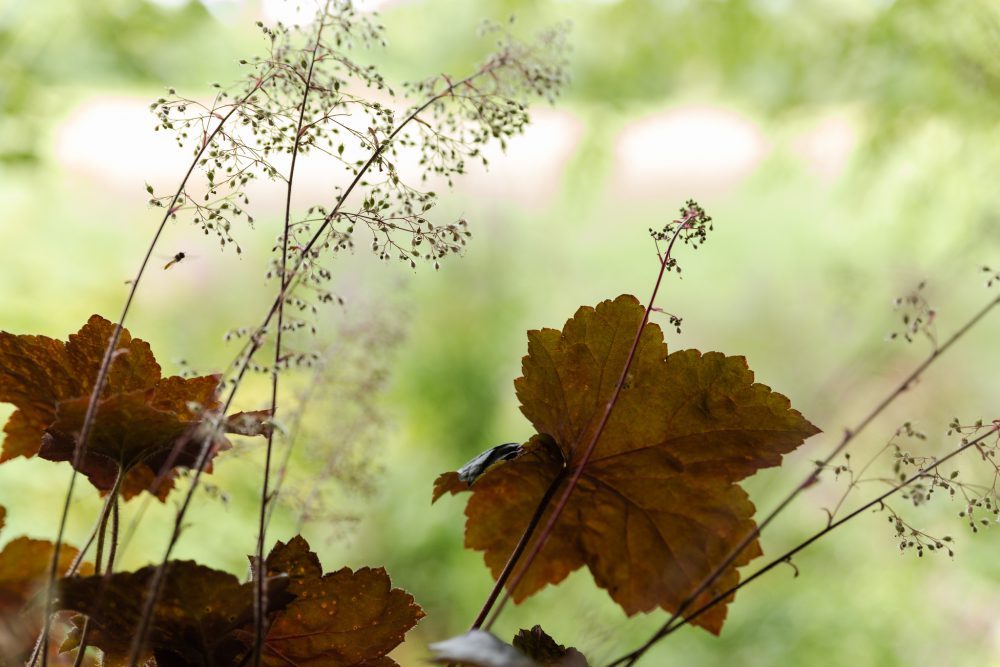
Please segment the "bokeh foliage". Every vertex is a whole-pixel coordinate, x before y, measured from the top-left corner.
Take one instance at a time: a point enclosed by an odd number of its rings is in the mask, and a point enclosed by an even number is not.
[[[427,640],[440,638],[469,623],[491,584],[479,554],[463,551],[461,503],[429,504],[432,479],[490,445],[527,438],[529,425],[518,415],[513,391],[528,328],[560,327],[577,306],[623,292],[646,293],[656,263],[646,233],[690,195],[699,199],[719,223],[713,245],[686,262],[684,280],[670,282],[660,305],[685,317],[684,334],[668,337],[668,345],[747,355],[761,380],[783,392],[831,434],[850,424],[927,350],[884,341],[894,324],[890,299],[927,277],[942,333],[950,331],[984,300],[976,265],[995,261],[1000,241],[1000,126],[1000,8],[991,1],[858,2],[757,0],[573,2],[429,0],[394,4],[384,12],[390,51],[373,55],[393,78],[466,70],[490,46],[474,39],[476,23],[517,13],[517,29],[529,32],[560,19],[574,22],[573,83],[560,109],[583,127],[567,164],[548,180],[549,198],[527,203],[461,187],[449,206],[469,219],[474,236],[466,257],[448,261],[439,273],[378,266],[362,252],[342,265],[343,292],[357,297],[331,321],[382,308],[408,336],[390,368],[393,385],[383,405],[397,426],[377,450],[377,493],[369,499],[347,486],[336,496],[345,513],[360,517],[356,529],[315,521],[305,530],[329,566],[383,564],[429,613],[415,632]],[[232,80],[238,59],[258,49],[251,26],[259,11],[254,3],[154,3],[147,0],[12,1],[0,8],[0,208],[0,244],[9,250],[0,271],[4,330],[62,336],[92,312],[114,313],[153,224],[138,170],[132,196],[57,163],[52,148],[55,130],[80,102],[113,92],[155,99],[168,84],[206,93],[208,82]],[[996,593],[1000,578],[990,535],[960,536],[956,559],[900,557],[885,517],[873,515],[796,560],[802,576],[778,573],[741,593],[722,638],[680,632],[649,659],[680,663],[904,665],[914,660],[976,666],[997,659]],[[220,333],[264,307],[262,265],[277,229],[275,217],[243,235],[248,258],[221,257],[183,228],[171,228],[174,241],[199,256],[151,281],[129,328],[207,373],[231,357]],[[749,179],[730,189],[626,197],[612,185],[618,132],[652,113],[690,103],[724,106],[756,122],[772,149]],[[903,419],[918,420],[931,435],[928,451],[952,446],[942,438],[950,416],[987,417],[1000,396],[992,379],[996,325],[987,323],[869,433],[867,447],[878,449]],[[551,634],[588,652],[599,663],[645,635],[660,618],[626,622],[618,609],[594,592],[585,572],[512,612],[500,635],[541,622]],[[204,502],[180,553],[241,574],[251,545],[259,450],[220,465],[215,480],[233,502]],[[50,537],[63,480],[51,464],[35,460],[0,469],[0,501],[10,509],[5,534]],[[845,171],[830,182],[812,175],[791,148],[795,138],[829,113],[846,113],[858,127],[857,145]],[[770,554],[826,521],[822,510],[840,496],[830,479],[762,541]],[[767,509],[789,480],[773,470],[748,490],[757,506]],[[136,567],[158,551],[165,531],[143,530],[125,557]],[[80,543],[98,503],[85,495],[69,542]],[[916,518],[955,530],[957,507],[943,505]],[[276,516],[275,537],[287,539],[298,519],[291,510]],[[11,501],[23,494],[47,499],[28,508]],[[399,660],[407,665],[426,655],[415,645]],[[818,449],[790,462],[803,471]],[[314,434],[336,410],[320,409]],[[197,527],[208,517],[223,518],[211,531]],[[143,526],[168,516],[154,506]]]

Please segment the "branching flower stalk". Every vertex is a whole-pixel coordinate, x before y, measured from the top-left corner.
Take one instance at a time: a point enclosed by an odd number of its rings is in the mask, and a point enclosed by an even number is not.
[[[854,518],[871,509],[883,505],[887,499],[929,476],[934,474],[938,467],[968,450],[974,448],[978,449],[986,439],[1000,432],[1000,426],[995,421],[983,434],[971,440],[964,440],[959,447],[937,460],[922,468],[914,474],[840,519],[830,523],[825,527],[730,588],[718,594],[683,618],[674,623],[665,625],[639,648],[611,662],[607,667],[630,666],[635,664],[652,646],[665,637],[693,621],[707,611],[725,600],[769,571],[784,563],[790,562],[791,558],[812,544]]]
[[[474,623],[471,629],[476,629],[482,626],[488,630],[496,620],[510,597],[544,546],[568,501],[595,449],[624,385],[633,361],[644,328],[648,321],[664,276],[668,270],[680,270],[671,253],[678,238],[698,246],[711,228],[711,218],[693,201],[688,201],[679,218],[668,225],[663,232],[651,232],[657,242],[666,238],[670,239],[666,251],[661,257],[660,266],[651,294],[624,365],[610,398],[606,404],[597,427],[588,442],[581,459],[573,471],[566,488],[559,497],[549,518],[524,561],[519,563],[521,555],[565,474],[558,475],[540,502],[530,522],[524,531]],[[508,579],[514,575],[488,623],[482,624]]]
[[[414,267],[418,255],[435,262],[464,245],[464,222],[437,228],[422,216],[433,206],[434,194],[421,192],[402,183],[389,157],[396,155],[397,146],[420,146],[427,170],[446,177],[463,172],[466,157],[485,160],[476,146],[496,137],[500,142],[522,130],[527,121],[525,106],[509,97],[512,93],[552,95],[564,79],[561,63],[548,64],[529,49],[508,41],[500,51],[470,76],[457,81],[439,76],[411,88],[428,97],[397,124],[391,111],[378,103],[355,102],[380,119],[367,133],[350,133],[371,152],[367,160],[353,163],[353,177],[329,211],[316,207],[324,216],[292,224],[288,209],[278,276],[281,287],[259,326],[238,333],[249,338],[235,361],[235,376],[229,382],[229,392],[218,414],[207,416],[219,429],[247,370],[259,370],[252,360],[265,344],[273,319],[284,319],[284,304],[301,302],[290,295],[299,285],[315,286],[331,275],[317,263],[322,250],[351,248],[350,235],[356,222],[362,219],[373,233],[373,249],[385,260],[393,248]],[[215,428],[198,435],[203,438],[188,489],[175,517],[173,529],[162,560],[152,576],[130,652],[130,665],[138,664],[164,580],[167,563],[180,536],[183,521],[213,451]],[[293,156],[317,146],[323,123],[332,120],[332,112],[306,123],[303,111],[307,100],[303,97],[299,123],[294,125]],[[381,76],[355,65],[333,49],[317,45],[313,65],[326,58],[345,68],[371,86],[383,87]],[[367,188],[360,214],[341,210],[358,188]],[[306,83],[306,91],[321,90],[325,94],[339,94],[340,82],[336,77],[329,77],[328,85]],[[266,155],[282,142],[277,130],[265,136],[260,153]],[[281,67],[276,63],[293,51],[275,47],[278,56],[270,63],[278,72],[296,71],[294,67]],[[404,215],[387,217],[380,212],[390,208],[389,195],[394,195]],[[261,512],[264,518],[258,541],[262,545],[269,489],[266,480]],[[411,249],[403,249],[394,236],[395,231],[411,235]],[[291,244],[288,240],[302,230],[311,232],[308,242]],[[374,183],[364,179],[376,168],[387,176],[386,181]],[[282,321],[278,328],[282,331],[301,329],[303,323]],[[415,122],[423,141],[417,141],[404,132]],[[337,21],[352,13],[350,6],[337,4]],[[263,28],[274,42],[288,31],[280,26],[277,31]],[[284,364],[285,356],[279,346],[272,373]],[[454,101],[465,115],[458,117],[444,107]],[[290,208],[292,181],[290,172],[286,197]],[[547,46],[560,48],[557,32]],[[263,627],[258,623],[256,645],[259,649]],[[333,228],[338,221],[347,223],[346,232]],[[419,117],[426,112],[434,115],[431,123]],[[425,240],[431,247],[422,251],[416,248]],[[289,268],[289,251],[294,249],[296,256]],[[435,129],[433,121],[452,134]],[[322,220],[313,232],[310,223]],[[342,145],[332,152],[343,154]]]
[[[296,532],[301,533],[307,520],[313,519],[314,508],[321,505],[325,483],[333,476],[365,492],[371,491],[365,472],[371,464],[371,451],[381,440],[381,431],[385,424],[375,400],[385,386],[389,367],[389,349],[399,342],[400,332],[394,318],[386,317],[381,310],[363,307],[364,315],[356,321],[347,320],[337,328],[334,342],[323,350],[320,363],[314,365],[302,390],[296,397],[293,411],[282,420],[285,445],[272,485],[265,526],[268,526],[283,496],[295,452],[304,447],[310,463],[319,466],[308,473],[311,483],[308,488],[299,485],[288,495],[300,505]],[[344,412],[321,420],[321,433],[307,427],[307,415],[312,405],[319,402],[350,407],[350,413]],[[356,461],[350,455],[354,447],[360,456]],[[341,443],[336,447],[328,447],[331,442]]]
[[[97,414],[98,402],[107,382],[112,361],[127,317],[139,286],[168,221],[175,218],[188,182],[197,166],[202,163],[207,150],[213,146],[225,126],[232,118],[254,95],[272,74],[268,71],[257,77],[246,94],[221,115],[217,109],[211,115],[219,121],[210,131],[206,130],[192,161],[167,205],[163,216],[153,235],[135,276],[129,282],[129,291],[116,326],[105,350],[91,394],[74,453],[71,476],[69,480],[58,527],[47,581],[44,625],[38,646],[47,647],[52,619],[51,608],[55,582],[59,575],[58,564],[71,502],[77,476],[77,469],[87,450],[87,445]],[[47,665],[47,649],[41,652],[41,663],[43,667]],[[31,658],[30,664],[35,664],[37,654]]]

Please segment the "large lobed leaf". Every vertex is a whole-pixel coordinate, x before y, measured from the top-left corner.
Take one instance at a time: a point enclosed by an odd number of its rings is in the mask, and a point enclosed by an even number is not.
[[[120,470],[126,471],[120,492],[126,500],[147,489],[166,464],[170,465],[156,493],[163,501],[172,487],[173,467],[194,465],[206,437],[198,430],[206,427],[204,415],[220,407],[216,395],[220,377],[215,375],[192,378],[161,377],[161,370],[146,342],[132,338],[127,329],[122,331],[97,408],[97,416],[86,451],[77,468],[102,492],[110,491]],[[0,463],[19,456],[30,457],[37,455],[55,461],[72,461],[92,391],[107,344],[115,330],[115,325],[96,314],[65,343],[44,336],[16,335],[0,331],[0,402],[13,403],[17,408],[7,423]],[[262,413],[249,413],[238,421],[225,424],[249,435],[261,434]],[[228,446],[228,441],[220,435],[211,434],[209,455]]]
[[[319,559],[302,537],[298,536],[286,543],[278,542],[265,561],[270,575],[285,573],[290,577],[289,591],[297,598],[273,619],[266,637],[263,664],[274,667],[292,665],[322,667],[391,667],[397,664],[386,655],[403,641],[405,634],[425,615],[411,595],[400,589],[394,589],[384,569],[365,567],[353,572],[349,567],[324,575]]]
[[[8,543],[0,552],[0,664],[22,664],[29,656],[42,625],[43,616],[41,591],[46,581],[54,547],[51,542],[23,537],[18,537]],[[66,572],[78,554],[78,550],[64,544],[60,550],[58,572]],[[0,506],[0,528],[4,526],[5,509]],[[85,563],[81,568],[82,573],[90,573],[93,567]]]
[[[596,581],[630,615],[660,607],[672,612],[754,527],[754,506],[737,482],[762,468],[780,465],[781,458],[818,431],[782,395],[756,382],[744,358],[687,350],[669,354],[659,326],[646,323],[623,388],[580,479],[545,546],[511,597],[518,603],[548,584],[557,583],[581,566],[588,566]],[[470,485],[461,483],[455,473],[445,473],[436,482],[435,496],[472,489],[467,509],[466,546],[481,551],[494,577],[498,576],[546,491],[556,483],[555,499],[561,495],[593,437],[627,359],[645,310],[635,297],[626,296],[579,309],[562,330],[529,331],[528,352],[515,385],[522,411],[538,431],[514,459],[496,462]],[[737,569],[762,553],[755,540],[696,604],[739,582]],[[693,622],[715,633],[721,629],[727,610],[720,604]]]

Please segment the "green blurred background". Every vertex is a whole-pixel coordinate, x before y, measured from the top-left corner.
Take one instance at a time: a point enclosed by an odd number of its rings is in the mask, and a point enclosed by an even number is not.
[[[393,81],[471,69],[485,47],[474,35],[479,21],[517,15],[516,29],[527,34],[557,21],[572,20],[571,85],[556,106],[536,109],[536,124],[486,173],[474,173],[443,198],[439,219],[464,215],[474,234],[467,253],[435,271],[380,264],[362,250],[335,263],[335,283],[348,305],[324,315],[334,377],[314,396],[272,537],[286,539],[299,528],[303,497],[321,500],[302,527],[328,567],[382,565],[429,613],[395,656],[406,666],[421,663],[427,642],[465,630],[492,584],[479,554],[462,550],[463,500],[450,498],[430,507],[431,481],[487,447],[531,435],[512,392],[529,327],[561,326],[577,307],[628,292],[646,298],[657,267],[647,228],[661,226],[689,196],[698,200],[716,219],[716,231],[697,255],[682,251],[683,281],[671,276],[658,305],[685,318],[682,335],[668,334],[669,345],[746,355],[759,380],[773,386],[824,430],[780,469],[765,472],[747,484],[759,508],[768,509],[931,348],[885,340],[900,325],[891,301],[925,279],[942,339],[989,299],[980,265],[997,263],[1000,246],[1000,7],[993,1],[689,0],[428,0],[381,3],[390,48],[371,55]],[[272,20],[286,10],[271,1],[8,0],[0,6],[0,296],[3,330],[64,338],[96,311],[114,320],[158,215],[146,207],[145,180],[165,191],[179,179],[185,156],[154,133],[145,104],[171,86],[190,96],[208,96],[210,82],[234,80],[239,58],[262,52],[254,20]],[[688,629],[660,644],[649,665],[1000,665],[1000,564],[995,533],[970,534],[956,516],[961,507],[942,499],[925,508],[896,507],[928,533],[955,535],[957,556],[900,554],[883,515],[860,518],[795,559],[801,575],[781,568],[739,594],[721,638]],[[261,276],[280,221],[266,196],[256,229],[241,229],[242,260],[179,223],[168,228],[161,252],[193,256],[167,272],[153,270],[128,321],[132,333],[150,341],[166,372],[221,370],[236,351],[221,338],[227,328],[254,323],[273,294]],[[997,418],[997,320],[994,315],[949,353],[857,443],[856,461],[881,448],[903,420],[912,420],[930,436],[913,450],[941,454],[957,444],[944,436],[949,418]],[[665,619],[662,613],[628,620],[582,571],[505,614],[497,630],[504,636],[536,623],[601,664],[636,644]],[[241,574],[253,549],[261,444],[249,441],[219,461],[212,480],[229,498],[204,493],[176,553]],[[0,538],[54,536],[67,474],[60,464],[20,459],[0,466],[0,504],[8,506],[8,525]],[[763,538],[765,553],[776,554],[822,526],[844,487],[830,477],[807,493]],[[174,505],[151,505],[124,556],[124,567],[138,567],[161,554]],[[90,487],[80,489],[70,522],[69,542],[83,541],[99,503]],[[267,399],[262,379],[241,395],[242,408],[261,408]]]

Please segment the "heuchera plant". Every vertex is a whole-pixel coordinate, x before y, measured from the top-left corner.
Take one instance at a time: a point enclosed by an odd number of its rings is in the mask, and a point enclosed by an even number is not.
[[[340,252],[368,245],[379,259],[434,265],[462,250],[470,233],[465,219],[432,222],[435,181],[449,184],[494,141],[502,146],[526,126],[531,99],[553,99],[565,81],[563,30],[553,30],[526,45],[497,25],[484,30],[497,39],[497,51],[465,76],[438,75],[404,87],[404,100],[375,68],[356,59],[358,49],[383,43],[380,25],[342,0],[328,0],[302,28],[260,25],[269,55],[246,62],[248,77],[205,102],[171,93],[150,105],[161,131],[172,132],[193,157],[176,190],[161,195],[148,185],[149,203],[162,214],[116,324],[96,314],[66,341],[0,331],[0,400],[17,408],[6,423],[1,461],[34,456],[68,464],[73,470],[54,542],[15,537],[0,554],[0,655],[6,662],[126,665],[381,667],[425,612],[378,567],[327,571],[301,535],[266,548],[268,524],[281,493],[294,440],[283,373],[327,363],[312,345],[323,303],[337,303],[330,266]],[[947,543],[909,525],[886,502],[897,493],[919,505],[936,489],[965,495],[968,522],[977,531],[983,511],[998,513],[995,489],[962,484],[940,466],[972,447],[995,472],[998,422],[952,423],[963,444],[939,458],[918,458],[891,441],[895,464],[890,488],[838,519],[839,503],[826,526],[746,577],[739,570],[761,556],[760,532],[826,470],[850,474],[852,491],[869,466],[854,472],[846,450],[863,429],[1000,301],[997,297],[941,345],[929,329],[935,313],[919,295],[900,300],[906,341],[924,333],[933,346],[930,356],[834,446],[772,510],[759,517],[740,481],[781,461],[819,431],[783,395],[756,381],[744,358],[714,351],[670,350],[652,316],[664,277],[680,270],[675,248],[702,246],[714,223],[698,204],[691,200],[661,229],[651,231],[660,265],[647,301],[627,294],[579,309],[562,328],[531,330],[515,393],[535,432],[526,442],[501,445],[435,480],[432,498],[467,493],[465,546],[480,551],[496,583],[468,633],[431,645],[434,662],[490,667],[587,666],[583,653],[558,643],[536,625],[505,642],[488,632],[510,598],[518,603],[584,566],[628,616],[665,610],[670,617],[648,641],[611,664],[635,664],[653,645],[688,623],[719,634],[737,590],[875,505],[886,509],[902,548],[952,551]],[[252,179],[267,179],[285,198],[276,245],[264,272],[273,282],[273,300],[256,323],[229,331],[242,347],[223,373],[195,377],[165,376],[150,347],[123,326],[168,221],[185,217],[238,253],[240,228],[255,224],[246,187]],[[172,556],[196,492],[235,434],[265,441],[256,542],[248,580]],[[176,499],[169,541],[158,562],[131,572],[117,570],[122,505]],[[63,534],[79,474],[105,498],[88,541],[78,549],[64,543]],[[332,175],[329,201],[296,204],[296,165],[308,153],[327,160]],[[256,371],[270,379],[269,408],[237,413],[234,401],[246,375]],[[416,155],[417,169],[399,167],[407,155]],[[279,464],[274,451],[284,438],[287,452]],[[671,329],[683,320],[668,314]]]

